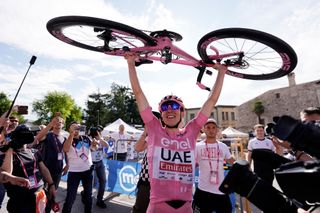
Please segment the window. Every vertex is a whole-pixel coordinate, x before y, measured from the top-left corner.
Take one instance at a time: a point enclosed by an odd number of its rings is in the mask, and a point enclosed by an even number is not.
[[[276,93],[275,95],[278,100],[280,97],[280,93]]]
[[[194,112],[193,114],[192,112],[190,115],[190,120],[194,118],[195,116]]]
[[[225,114],[226,113],[222,112],[222,120],[225,120]]]
[[[233,120],[234,122],[235,118],[235,113],[233,112],[231,112],[231,120]]]
[[[225,112],[226,116],[226,120],[229,120],[229,113],[227,112]]]
[[[210,117],[213,118],[214,118],[214,112],[211,112]]]

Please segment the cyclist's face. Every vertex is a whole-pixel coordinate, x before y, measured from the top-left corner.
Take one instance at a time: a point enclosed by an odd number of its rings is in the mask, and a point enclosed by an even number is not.
[[[169,126],[174,126],[181,121],[180,120],[180,119],[182,115],[181,114],[180,108],[179,110],[174,110],[169,108],[167,111],[162,111],[161,114],[162,119],[165,124]]]

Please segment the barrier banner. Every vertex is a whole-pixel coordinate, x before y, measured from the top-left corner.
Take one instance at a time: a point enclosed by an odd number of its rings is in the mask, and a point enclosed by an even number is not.
[[[123,194],[128,194],[135,195],[135,192],[136,186],[138,182],[139,177],[139,173],[141,169],[141,164],[136,162],[127,162],[112,160],[104,160],[106,168],[107,182],[106,190],[109,191],[117,192]]]

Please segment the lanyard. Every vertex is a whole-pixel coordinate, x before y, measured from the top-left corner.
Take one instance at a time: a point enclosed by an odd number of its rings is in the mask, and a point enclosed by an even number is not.
[[[213,171],[211,161],[210,154],[207,142],[205,142],[206,148],[206,150],[208,154],[208,159],[210,168],[210,172],[211,172]],[[217,159],[216,172],[218,172],[219,164],[219,158],[220,154],[219,145],[217,141]]]
[[[55,146],[58,153],[62,153],[62,144],[60,147],[59,144],[61,144],[60,140],[58,139],[58,135],[57,135],[53,133],[53,136],[56,146]]]
[[[20,162],[24,173],[27,178],[29,178],[29,176],[26,170],[26,168],[23,162],[17,153],[16,154],[16,155]],[[35,155],[32,155],[34,163],[33,173],[34,177],[36,177],[36,160],[34,156]],[[35,179],[37,185],[37,181],[36,178]]]

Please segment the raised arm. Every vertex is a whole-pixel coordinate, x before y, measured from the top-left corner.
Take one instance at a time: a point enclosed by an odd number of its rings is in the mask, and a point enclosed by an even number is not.
[[[131,52],[127,52],[124,57],[127,61],[129,74],[130,84],[131,82],[131,87],[135,96],[140,113],[141,112],[145,109],[149,107],[149,104],[141,88],[138,78],[135,66],[135,61],[137,57],[135,53]]]
[[[208,98],[204,104],[203,105],[200,111],[209,117],[212,111],[212,110],[216,104],[220,95],[222,88],[225,74],[227,70],[227,66],[223,65],[217,63],[212,67],[218,70],[218,74],[214,85]]]

